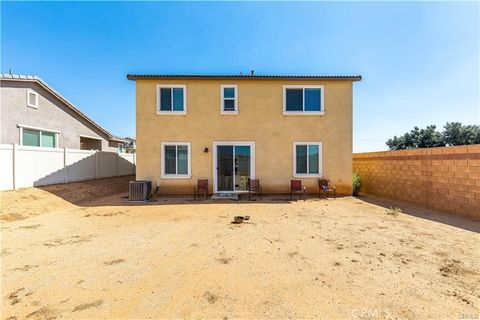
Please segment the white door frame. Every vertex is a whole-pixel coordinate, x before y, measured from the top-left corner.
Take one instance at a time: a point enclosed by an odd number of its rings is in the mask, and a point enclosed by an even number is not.
[[[218,185],[217,181],[218,179],[217,174],[218,176],[217,163],[217,146],[250,146],[250,178],[255,179],[255,141],[213,141],[213,181],[214,193],[239,193],[246,192],[242,190],[236,191],[218,191]],[[235,183],[234,186],[235,189]]]

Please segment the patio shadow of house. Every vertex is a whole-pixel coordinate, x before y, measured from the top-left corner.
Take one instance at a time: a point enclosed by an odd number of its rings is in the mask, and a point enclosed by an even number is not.
[[[252,200],[248,200],[248,194],[242,194],[239,200],[212,200],[209,195],[207,200],[193,200],[193,186],[192,189],[192,194],[173,195],[165,194],[154,194],[150,202],[128,202],[128,196],[129,182],[136,179],[134,175],[71,182],[67,184],[55,184],[40,186],[37,187],[75,205],[83,207],[115,206],[164,205],[201,205],[224,204],[235,204],[240,205],[251,204],[266,204],[303,202],[303,200],[290,200],[290,194],[265,194],[261,200],[258,196],[252,197]],[[315,193],[306,197],[308,201],[328,201],[332,200],[319,199]],[[53,174],[59,174],[58,172]]]
[[[193,200],[193,194],[177,194],[173,195],[165,194],[160,195],[156,194],[147,202],[137,201],[128,201],[128,181],[125,181],[127,188],[120,193],[111,195],[93,197],[87,200],[71,202],[79,206],[86,207],[113,206],[175,206],[179,205],[184,206],[203,206],[223,204],[240,205],[238,206],[249,205],[276,204],[284,204],[295,203],[295,200],[291,201],[287,195],[269,195],[265,196],[261,199],[248,200],[248,196],[245,195],[244,197],[238,200],[214,200],[210,199],[210,194],[207,200],[201,199],[202,200]],[[57,192],[56,196],[61,196]],[[313,200],[308,198],[306,199],[311,201]],[[45,190],[51,192],[53,190]],[[313,199],[315,201],[319,199]]]
[[[195,205],[235,204],[240,206],[244,205],[281,204],[295,203],[295,200],[291,201],[289,195],[285,194],[275,195],[264,195],[263,199],[258,198],[252,201],[248,201],[248,196],[244,195],[242,199],[238,201],[230,200],[193,200],[193,191],[191,195],[155,195],[152,202],[144,203],[127,202],[128,194],[129,181],[134,180],[136,176],[131,175],[94,180],[80,181],[67,184],[57,184],[37,187],[80,207],[125,206],[164,206],[181,205],[186,206]],[[357,199],[364,202],[385,208],[387,210],[391,208],[400,208],[402,213],[416,217],[448,225],[476,233],[480,233],[480,220],[476,220],[466,217],[452,215],[424,208],[417,205],[395,200],[368,195],[363,195]],[[307,197],[307,203],[312,201],[319,202],[327,201],[325,205],[336,200],[330,199],[327,200],[311,195]],[[300,200],[297,202],[301,203],[304,201]]]
[[[128,202],[128,196],[129,182],[136,179],[134,175],[124,175],[115,177],[106,177],[104,173],[100,178],[95,179],[95,170],[92,170],[92,160],[95,165],[95,155],[91,155],[68,166],[66,170],[69,176],[69,182],[65,185],[65,169],[58,170],[34,182],[34,187],[46,191],[75,205],[85,207],[112,206],[139,205],[178,205],[219,204],[223,203],[238,204],[259,204],[286,203],[295,202],[295,199],[290,201],[290,194],[277,194],[273,195],[265,194],[262,200],[258,196],[253,196],[251,201],[248,200],[248,193],[242,194],[241,199],[237,201],[231,200],[211,200],[209,195],[207,200],[193,200],[193,185],[192,188],[192,194],[183,194],[179,195],[175,194],[155,194],[152,200],[146,203],[138,202]],[[130,162],[118,156],[119,162],[117,167],[132,165]],[[315,200],[319,200],[316,194],[307,195],[307,199]],[[76,172],[77,177],[82,175],[83,179],[76,179],[72,180],[70,176]]]
[[[480,219],[475,219],[470,217],[458,216],[428,209],[418,205],[396,200],[369,195],[360,195],[359,200],[372,204],[383,207],[386,209],[397,208],[401,209],[402,213],[416,217],[448,225],[473,232],[480,233]]]

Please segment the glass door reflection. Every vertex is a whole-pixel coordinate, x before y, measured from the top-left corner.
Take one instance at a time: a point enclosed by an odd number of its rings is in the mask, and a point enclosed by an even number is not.
[[[247,190],[247,183],[251,173],[251,147],[247,145],[235,144],[230,145],[217,145],[217,190],[220,192],[224,192],[243,191]]]

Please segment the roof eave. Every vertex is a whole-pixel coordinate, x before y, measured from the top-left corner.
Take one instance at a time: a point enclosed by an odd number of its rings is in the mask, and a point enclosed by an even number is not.
[[[110,141],[122,142],[124,143],[128,142],[128,140],[121,138],[116,137],[112,137],[107,139]]]
[[[361,81],[363,77],[359,75],[349,76],[273,76],[251,75],[157,75],[153,74],[149,75],[131,74],[127,74],[127,79],[136,81],[137,80],[207,80],[275,80],[306,80],[310,81],[314,80],[318,80],[351,81]]]

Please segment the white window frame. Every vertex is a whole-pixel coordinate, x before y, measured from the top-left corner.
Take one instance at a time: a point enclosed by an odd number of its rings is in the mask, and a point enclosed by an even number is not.
[[[192,163],[191,158],[191,142],[162,142],[161,145],[161,178],[164,179],[190,179],[191,177],[191,167]],[[165,146],[174,146],[178,147],[180,145],[182,146],[186,145],[187,147],[187,157],[188,163],[187,170],[187,174],[166,174],[165,171]],[[177,167],[178,163],[177,162],[178,160],[176,159],[176,173],[177,171]],[[178,154],[178,149],[177,152]]]
[[[286,115],[325,115],[324,97],[325,96],[324,85],[283,85],[283,114]],[[286,89],[303,89],[303,93],[302,102],[303,111],[287,111],[286,106],[287,99],[286,98]],[[305,111],[305,89],[320,89],[320,94],[321,98],[320,105],[320,111]]]
[[[221,90],[220,111],[222,115],[236,115],[239,113],[238,104],[238,85],[229,85],[225,84],[220,86]],[[231,98],[225,98],[224,95],[224,89],[226,88],[233,88],[234,90],[234,110],[225,110],[225,106],[224,103],[225,99],[227,99],[231,100]]]
[[[184,84],[158,84],[156,87],[156,100],[157,104],[156,109],[156,113],[159,115],[186,115],[187,113],[187,86]],[[172,98],[171,96],[172,106],[173,109],[173,88],[182,88],[183,90],[183,111],[170,111],[160,110],[160,106],[161,100],[160,89],[162,88],[168,88],[172,89],[171,92]]]
[[[316,178],[323,177],[323,169],[322,171],[323,161],[322,159],[323,157],[322,142],[293,142],[293,148],[292,152],[293,156],[293,169],[292,173],[294,178]],[[307,172],[309,168],[309,161],[308,146],[311,145],[317,145],[319,150],[319,156],[318,163],[319,167],[318,170],[318,174],[300,173],[298,174],[296,171],[296,149],[297,145],[307,145]]]
[[[34,108],[34,109],[38,109],[39,99],[39,94],[35,91],[31,89],[27,89],[27,94],[26,98],[27,103],[27,107]],[[35,97],[35,103],[31,103],[30,98],[30,94],[33,94]]]
[[[246,191],[239,190],[233,191],[218,191],[218,173],[217,166],[218,168],[217,149],[218,146],[250,146],[250,153],[251,151],[250,160],[250,178],[255,180],[256,174],[255,141],[213,141],[213,150],[212,154],[213,158],[213,183],[214,193],[245,193]]]
[[[52,148],[58,148],[59,142],[59,131],[55,130],[48,129],[30,126],[25,125],[21,124],[16,125],[19,129],[19,145],[24,147],[23,142],[23,129],[26,129],[39,132],[40,136],[39,138],[40,144],[39,148],[47,148],[51,149],[51,147],[42,147],[42,132],[56,133],[55,134],[55,146]],[[27,147],[38,147],[36,146],[24,146]]]

